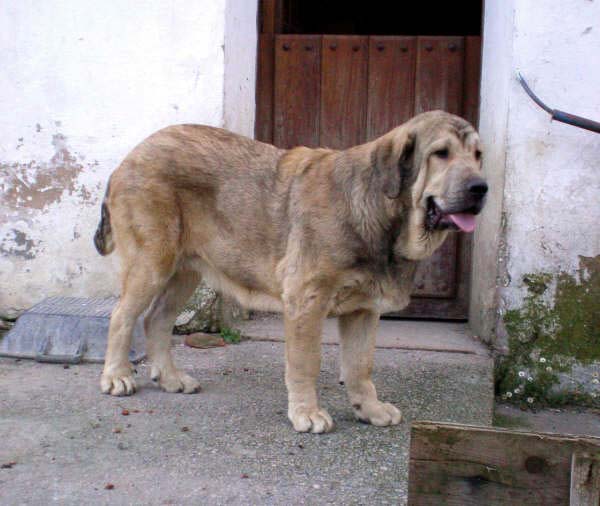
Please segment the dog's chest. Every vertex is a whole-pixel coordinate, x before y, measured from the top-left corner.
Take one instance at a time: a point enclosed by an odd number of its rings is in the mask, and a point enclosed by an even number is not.
[[[374,310],[381,313],[401,310],[409,304],[413,287],[413,283],[417,262],[406,262],[402,265],[395,266],[382,273],[375,273],[364,270],[347,273],[333,299],[333,309],[332,314],[344,314],[362,309]]]

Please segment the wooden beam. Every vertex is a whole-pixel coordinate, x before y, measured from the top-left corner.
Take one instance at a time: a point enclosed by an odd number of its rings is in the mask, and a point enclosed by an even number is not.
[[[593,454],[576,452],[572,456],[571,478],[570,499],[570,506],[598,506],[600,503],[600,453]]]
[[[600,438],[515,431],[486,427],[479,427],[429,422],[416,422],[412,425],[409,470],[408,505],[413,506],[455,505],[468,506],[475,505],[498,506],[525,504],[529,506],[543,506],[568,505],[572,494],[571,468],[575,465],[575,498],[578,494],[589,502],[571,503],[581,505],[597,505],[598,481],[598,461],[590,462],[590,455],[600,455]],[[576,458],[573,465],[573,453],[583,456]]]
[[[284,9],[283,0],[259,0],[259,31],[263,34],[277,34],[282,33],[283,27],[283,21]]]

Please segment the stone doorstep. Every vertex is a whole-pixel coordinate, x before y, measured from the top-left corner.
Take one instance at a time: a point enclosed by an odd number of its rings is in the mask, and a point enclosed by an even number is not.
[[[376,348],[386,348],[472,354],[489,357],[490,349],[472,336],[466,323],[405,320],[381,320],[379,327],[376,344]],[[277,314],[259,315],[256,319],[237,322],[236,326],[244,336],[252,340],[284,342],[284,328],[282,318]],[[339,344],[339,337],[336,318],[328,318],[324,326],[322,343],[327,344]]]

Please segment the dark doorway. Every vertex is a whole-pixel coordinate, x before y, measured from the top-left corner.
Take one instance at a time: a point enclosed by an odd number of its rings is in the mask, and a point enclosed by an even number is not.
[[[452,2],[445,0],[428,0],[427,2],[374,0],[369,2],[352,0],[283,0],[280,4],[280,33],[295,34],[343,34],[368,35],[481,35],[482,5],[481,0],[466,0],[459,2]]]
[[[476,124],[478,115],[481,48],[481,1],[470,0],[460,3],[460,9],[447,7],[448,2],[427,2],[425,7],[407,2],[371,2],[295,0],[262,0],[258,57],[256,138],[286,148],[301,145],[342,149],[365,142],[383,134],[418,113],[433,109],[442,109],[463,116]],[[434,256],[419,266],[411,305],[398,316],[450,319],[467,318],[471,245],[470,236],[452,234]]]

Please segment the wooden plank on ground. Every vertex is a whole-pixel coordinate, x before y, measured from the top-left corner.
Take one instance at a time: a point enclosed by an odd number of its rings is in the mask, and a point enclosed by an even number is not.
[[[571,477],[570,506],[598,506],[600,503],[600,452],[592,453],[583,453],[575,452],[572,457]]]
[[[417,422],[412,425],[409,469],[408,506],[499,506],[514,505],[541,506],[570,505],[572,455],[576,453],[584,456],[597,455],[600,451],[600,438],[514,431],[500,429],[428,422]],[[599,503],[583,502],[586,506]],[[594,484],[585,486],[589,489],[594,488]],[[595,474],[591,481],[596,484]]]
[[[322,66],[320,126],[320,144],[325,147],[337,149],[343,149],[365,142],[367,106],[368,38],[364,36],[332,35],[324,35],[322,45]]]
[[[274,120],[273,141],[276,146],[283,148],[289,148],[300,145],[315,147],[319,145],[320,82],[321,42],[321,35],[275,35],[275,74],[274,97]]]
[[[367,124],[367,140],[371,140],[380,136],[411,118],[414,110],[416,47],[416,37],[396,36],[369,36],[368,99]]]

